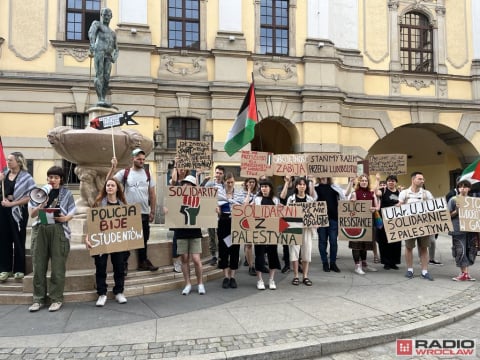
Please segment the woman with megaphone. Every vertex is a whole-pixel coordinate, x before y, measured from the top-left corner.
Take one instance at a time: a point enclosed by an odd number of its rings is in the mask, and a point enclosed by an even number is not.
[[[29,308],[29,312],[35,312],[41,309],[47,302],[47,272],[49,260],[51,271],[50,282],[48,288],[48,294],[51,304],[49,308],[50,312],[58,311],[62,306],[64,298],[64,293],[66,262],[70,249],[70,239],[71,231],[68,223],[73,217],[76,211],[75,201],[71,192],[63,186],[64,174],[62,167],[54,166],[47,170],[47,180],[50,187],[45,201],[39,204],[31,200],[28,205],[30,216],[35,220],[32,226],[32,256],[34,276],[33,281],[33,303]]]
[[[108,177],[103,187],[96,199],[93,207],[119,205],[123,205],[127,203],[125,197],[122,187],[117,180]],[[117,302],[124,305],[127,301],[124,295],[125,265],[124,266],[125,251],[115,252],[110,254],[111,261],[114,273],[114,284],[113,293]],[[106,304],[107,298],[107,283],[106,283],[108,254],[93,255],[96,269],[96,283],[97,293],[99,296],[95,306],[102,307]],[[85,241],[87,249],[91,249],[92,245],[87,234]]]
[[[35,187],[35,183],[32,177],[28,172],[26,168],[26,161],[21,152],[13,152],[7,156],[7,167],[6,172],[0,171],[0,182],[2,183],[0,195],[1,202],[0,211],[0,282],[4,282],[10,277],[17,279],[23,279],[25,272],[25,254],[26,230],[28,219],[28,214],[27,205],[29,198],[29,192]]]

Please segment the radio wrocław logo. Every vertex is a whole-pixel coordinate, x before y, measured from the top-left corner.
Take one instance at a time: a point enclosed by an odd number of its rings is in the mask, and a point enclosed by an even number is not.
[[[396,339],[396,356],[440,356],[451,357],[453,356],[458,357],[471,357],[476,355],[476,344],[475,340],[469,339]]]

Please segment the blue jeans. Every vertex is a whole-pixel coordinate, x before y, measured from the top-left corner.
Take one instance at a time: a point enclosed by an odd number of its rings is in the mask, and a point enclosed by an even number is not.
[[[319,240],[318,241],[319,250],[322,262],[323,263],[328,263],[327,254],[327,240],[330,245],[330,263],[334,263],[336,262],[338,246],[337,242],[338,234],[338,224],[337,220],[329,219],[329,227],[320,227],[317,229],[318,235]]]

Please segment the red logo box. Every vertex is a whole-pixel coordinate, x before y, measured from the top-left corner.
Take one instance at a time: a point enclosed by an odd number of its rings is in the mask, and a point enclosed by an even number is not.
[[[409,339],[397,339],[396,342],[396,355],[399,356],[409,356],[413,355],[413,340]]]

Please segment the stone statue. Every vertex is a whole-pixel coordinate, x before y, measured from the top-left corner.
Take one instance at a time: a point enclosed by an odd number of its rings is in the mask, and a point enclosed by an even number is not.
[[[93,56],[96,74],[94,84],[98,98],[97,106],[106,107],[112,107],[105,100],[107,92],[109,88],[110,75],[112,64],[116,62],[119,53],[116,36],[116,33],[109,28],[109,24],[112,17],[112,11],[108,8],[102,8],[100,13],[101,21],[97,20],[93,21],[88,32],[88,36],[90,41],[90,56]]]

